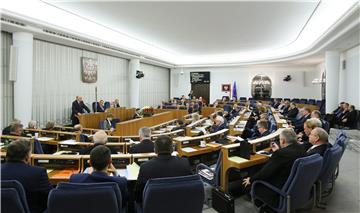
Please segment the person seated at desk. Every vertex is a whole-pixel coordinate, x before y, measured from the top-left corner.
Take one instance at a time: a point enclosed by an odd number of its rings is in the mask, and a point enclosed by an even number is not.
[[[311,110],[308,108],[306,107],[300,110],[301,116],[301,118],[300,118],[293,123],[295,124],[290,126],[293,127],[295,131],[296,132],[298,133],[303,131],[304,130],[303,126],[304,126],[305,121],[311,118]]]
[[[141,111],[141,109],[140,108],[136,108],[135,111],[134,116],[133,114],[133,119],[142,118]]]
[[[37,122],[34,120],[30,120],[32,121],[29,121],[28,125],[28,129],[38,129]]]
[[[53,121],[48,121],[45,126],[46,127],[42,129],[44,130],[54,130],[55,124]]]
[[[112,163],[111,154],[111,150],[107,147],[103,145],[98,145],[91,150],[90,155],[90,163],[91,167],[88,171],[88,173],[75,174],[71,175],[69,182],[76,183],[96,183],[109,182],[113,182],[117,183],[121,192],[122,196],[122,203],[125,207],[128,195],[127,184],[126,178],[120,177],[117,173],[116,169]]]
[[[280,103],[276,109],[280,112],[280,111],[284,109],[285,105],[285,101],[283,100],[281,100]]]
[[[284,115],[286,115],[287,119],[292,121],[296,120],[296,118],[299,112],[299,110],[294,102],[291,102],[290,105],[288,112]]]
[[[81,124],[78,124],[74,126],[75,133],[76,132],[80,134],[80,142],[91,142],[91,141],[88,136],[89,135],[83,134],[83,128]]]
[[[103,121],[102,122],[102,127],[105,131],[106,130],[114,131],[114,128],[116,124],[115,125],[113,114],[109,113],[108,113],[105,120]]]
[[[315,127],[311,132],[309,136],[309,143],[312,145],[306,152],[307,155],[317,154],[317,153],[323,156],[325,152],[328,148],[332,146],[328,141],[328,133],[323,129],[319,127]]]
[[[357,113],[355,110],[355,106],[353,105],[352,105],[348,107],[348,113],[342,117],[341,124],[339,124],[343,127],[346,127],[351,129],[355,129],[357,124],[356,125]]]
[[[280,104],[280,101],[277,99],[275,99],[273,103],[270,105],[275,109],[277,109]]]
[[[311,112],[311,118],[316,118],[320,120],[322,125],[321,127],[326,131],[329,133],[330,131],[330,126],[329,122],[323,119],[322,120],[322,116],[319,110],[315,110]]]
[[[335,124],[339,126],[342,126],[343,125],[343,121],[348,115],[350,106],[349,103],[345,103],[341,106],[343,107],[341,111],[336,115],[335,120]]]
[[[198,121],[199,119],[200,121],[200,115],[197,113],[193,114],[192,113],[191,118],[192,119],[191,123],[194,123]]]
[[[100,145],[106,145],[107,141],[107,135],[105,131],[103,130],[98,130],[93,136],[93,141],[94,145],[84,148],[80,149],[80,155],[86,155],[90,154],[91,150]],[[111,150],[111,154],[117,154],[117,151],[115,150],[111,147],[108,148]]]
[[[179,119],[180,120],[177,120],[175,124],[177,126],[173,128],[172,127],[171,131],[181,130],[181,129],[185,130],[185,126],[186,127],[184,123],[184,121]]]
[[[104,100],[100,100],[97,105],[97,112],[105,112],[105,109]]]
[[[267,163],[263,166],[261,170],[254,174],[253,176],[245,178],[243,181],[243,186],[249,187],[254,181],[258,180],[262,180],[267,182],[276,187],[281,189],[285,183],[291,171],[294,161],[299,158],[305,156],[305,152],[304,148],[300,146],[297,142],[296,133],[291,129],[284,129],[280,134],[280,148],[276,143],[272,143],[272,147],[273,153]],[[259,195],[269,203],[271,203],[273,206],[277,206],[279,202],[278,194],[275,193],[267,188],[263,187],[255,193]],[[261,201],[255,200],[255,205],[262,206],[263,204]],[[265,212],[271,212],[271,208],[262,207],[268,210]]]
[[[23,136],[23,125],[20,123],[13,123],[10,128],[10,132],[9,135],[14,136]]]
[[[11,130],[10,130],[12,125],[15,124],[21,124],[21,121],[17,119],[14,119],[14,120],[10,122],[9,126],[5,127],[2,131],[2,135],[10,135]]]
[[[288,113],[290,106],[290,102],[289,101],[285,101],[284,106],[281,110],[279,110],[282,115],[286,115]]]
[[[147,181],[154,178],[173,177],[190,175],[192,174],[190,165],[187,159],[176,156],[171,155],[173,151],[173,146],[171,138],[167,136],[161,136],[156,139],[155,144],[155,152],[158,156],[148,161],[141,164],[140,169],[135,188],[135,198],[138,203],[142,202],[143,191]]]
[[[151,140],[151,132],[150,128],[146,127],[142,127],[144,128],[140,128],[139,131],[140,143],[138,144],[134,144],[129,148],[128,152],[132,154],[137,153],[150,153],[154,152],[154,144]]]
[[[219,115],[218,114],[214,120],[214,125],[210,128],[210,132],[213,133],[221,130],[227,128],[227,125],[224,118],[221,116]]]
[[[113,107],[115,108],[119,108],[120,107],[119,100],[120,99],[115,99],[113,103]]]
[[[253,139],[254,139],[266,136],[270,134],[269,130],[268,129],[269,125],[267,121],[268,120],[262,119],[260,119],[257,123],[257,131],[255,132],[254,133],[252,137],[250,138]]]
[[[79,123],[79,120],[77,116],[81,115],[85,111],[89,113],[90,113],[90,109],[85,105],[81,96],[76,96],[76,100],[72,102],[72,111],[71,115],[72,125],[73,126]]]
[[[304,131],[297,134],[298,139],[298,143],[303,145],[304,149],[306,150],[310,148],[311,146],[311,144],[309,142],[309,136],[312,130],[317,127],[322,127],[321,121],[319,119],[315,118],[311,118],[307,120],[306,120],[304,124]]]
[[[48,194],[53,187],[51,185],[45,168],[32,166],[30,165],[31,155],[31,145],[29,141],[25,140],[18,140],[10,143],[7,148],[6,159],[6,163],[1,165],[1,180],[16,180],[20,182],[24,188],[26,195],[27,202],[31,213],[41,213],[45,210],[47,206]]]

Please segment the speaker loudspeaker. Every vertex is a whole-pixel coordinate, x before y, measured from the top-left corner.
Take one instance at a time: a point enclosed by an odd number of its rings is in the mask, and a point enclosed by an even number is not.
[[[17,68],[18,60],[18,48],[13,46],[11,46],[10,49],[10,53],[9,70],[9,81],[16,81],[17,79],[17,72],[18,66]]]

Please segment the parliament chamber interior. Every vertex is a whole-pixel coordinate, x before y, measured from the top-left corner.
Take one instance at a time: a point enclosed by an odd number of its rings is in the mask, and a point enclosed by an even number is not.
[[[333,212],[360,213],[359,169],[360,163],[360,5],[358,0],[235,1],[82,1],[25,0],[3,0],[1,6],[1,149],[1,213],[161,213],[308,212],[312,213]]]

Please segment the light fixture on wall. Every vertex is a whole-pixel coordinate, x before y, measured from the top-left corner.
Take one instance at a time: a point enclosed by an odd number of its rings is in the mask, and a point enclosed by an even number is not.
[[[322,80],[318,78],[314,78],[312,81],[312,84],[316,84],[314,85],[319,84],[325,83],[325,79]]]

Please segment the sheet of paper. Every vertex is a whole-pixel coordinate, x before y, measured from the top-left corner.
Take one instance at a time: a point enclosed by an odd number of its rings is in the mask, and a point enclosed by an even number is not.
[[[234,157],[230,157],[229,160],[234,162],[237,163],[241,163],[249,161],[247,159],[236,156],[232,156]]]
[[[59,142],[59,144],[64,145],[76,145],[77,144],[76,140],[72,139],[68,139],[70,140],[66,140]]]
[[[152,132],[152,133],[157,134],[161,134],[167,132],[163,130],[155,130],[153,131]]]
[[[126,174],[127,172],[126,176],[128,180],[137,180],[137,179],[139,172],[140,169],[139,164],[138,166],[135,162],[130,165],[127,165],[126,168]]]
[[[46,172],[47,170],[47,174],[51,173],[53,170],[54,169],[47,169]]]
[[[49,141],[54,140],[54,138],[46,137],[40,137],[36,139],[39,141]]]
[[[181,149],[183,150],[181,151],[188,152],[192,152],[197,151],[197,150],[191,147],[186,147]]]

